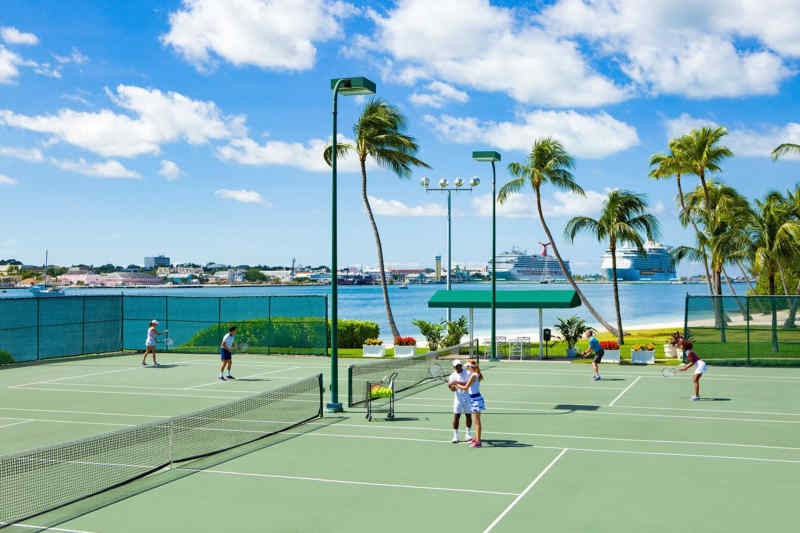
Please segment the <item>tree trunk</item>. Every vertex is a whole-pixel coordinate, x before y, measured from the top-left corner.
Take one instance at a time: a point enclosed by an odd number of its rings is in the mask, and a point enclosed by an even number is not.
[[[593,308],[576,283],[567,269],[561,257],[549,228],[544,219],[541,201],[541,197],[539,189],[535,189],[538,213],[541,224],[551,245],[554,254],[566,279],[578,295],[582,303],[597,321],[616,337],[621,334],[610,324]]]
[[[785,273],[783,267],[780,263],[778,263],[778,267],[780,275],[783,288],[783,294],[787,296],[789,295],[789,292],[788,287],[786,281]]]
[[[384,260],[380,236],[367,195],[367,177],[365,165],[365,159],[361,159],[360,163],[362,176],[362,197],[374,235],[377,251],[381,284],[388,321],[392,332],[393,339],[399,337],[400,335],[394,319],[390,304],[388,289],[384,265]],[[331,273],[335,276],[338,273]]]
[[[775,298],[775,277],[774,273],[770,273],[769,278],[769,284],[770,302],[772,318],[771,336],[772,350],[776,354],[779,350],[777,335],[777,312]]]
[[[753,296],[757,296],[755,288],[752,283],[744,267],[740,261],[736,260],[736,262],[747,284],[750,291],[752,292]],[[760,301],[756,297],[755,301],[760,313],[765,313]]]
[[[615,307],[618,331],[618,341],[620,345],[624,345],[624,334],[622,326],[621,309],[618,290],[617,270],[616,251],[616,245],[612,242],[610,245],[610,250],[612,258],[612,281]]]
[[[707,258],[704,253],[703,258],[703,264],[705,269],[707,286],[709,291],[709,295],[713,297],[713,291],[710,276],[710,272]],[[676,180],[682,212],[686,210],[685,199],[682,191],[682,187],[680,179],[681,175],[676,173]],[[695,229],[696,235],[701,234],[694,220],[690,215],[689,219],[692,226]],[[698,243],[699,245],[699,238]]]
[[[734,287],[725,269],[723,267],[722,273],[728,286],[731,293],[735,299],[740,310],[745,320],[749,320],[746,308],[741,301],[737,295]]]
[[[703,189],[704,193],[705,205],[705,209],[710,213],[712,209],[707,185],[705,181],[704,173],[704,169],[700,168],[699,176]],[[710,279],[709,280],[710,271],[709,273],[708,261],[706,256],[704,253],[704,264],[706,271],[707,279],[709,279],[708,284],[710,293],[713,297],[714,294]],[[700,233],[694,220],[690,216],[690,219],[694,228],[698,234]]]
[[[722,294],[722,279],[721,273],[716,266],[713,272],[714,285],[716,296],[714,296],[716,324],[720,331],[720,343],[726,343],[726,324],[727,318],[724,311],[724,297]]]
[[[796,327],[795,323],[798,305],[800,302],[800,280],[799,278],[796,290],[796,298],[793,298],[789,314],[784,324],[784,329],[792,329]]]

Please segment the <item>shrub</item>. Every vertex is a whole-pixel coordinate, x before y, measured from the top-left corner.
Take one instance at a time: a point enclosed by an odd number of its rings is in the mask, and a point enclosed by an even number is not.
[[[432,351],[436,351],[441,343],[444,328],[443,325],[423,320],[414,320],[413,324],[419,328],[420,332],[426,339],[428,344],[428,348]]]
[[[461,343],[461,338],[468,333],[466,317],[462,315],[460,318],[454,321],[446,322],[447,326],[447,334],[442,343],[443,347],[448,347],[457,345]]]
[[[0,364],[13,363],[15,362],[14,358],[8,352],[1,350],[0,351]]]
[[[604,351],[605,350],[619,350],[619,344],[615,341],[601,341],[600,344]]]
[[[376,322],[369,321],[347,320],[338,320],[338,344],[340,348],[359,348],[364,344],[366,339],[374,339],[379,337],[380,330]]]
[[[574,315],[565,320],[560,317],[556,319],[560,322],[554,325],[561,335],[563,339],[567,344],[569,348],[573,348],[584,334],[591,329],[585,322],[585,321],[577,316]]]
[[[401,337],[399,336],[395,338],[395,345],[402,346],[416,346],[416,340],[412,337]]]
[[[377,346],[383,344],[383,341],[379,339],[375,338],[368,338],[363,341],[363,345]]]

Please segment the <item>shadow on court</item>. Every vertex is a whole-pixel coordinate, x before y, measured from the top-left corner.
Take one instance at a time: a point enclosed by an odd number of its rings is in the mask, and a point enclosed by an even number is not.
[[[513,448],[532,447],[532,444],[521,443],[515,440],[499,439],[485,439],[481,442],[489,447],[506,448]]]
[[[716,398],[703,397],[699,398],[699,401],[731,401],[731,398]]]
[[[559,410],[564,410],[569,412],[582,411],[597,411],[600,407],[596,405],[590,405],[568,404],[559,404],[554,406],[554,409]]]

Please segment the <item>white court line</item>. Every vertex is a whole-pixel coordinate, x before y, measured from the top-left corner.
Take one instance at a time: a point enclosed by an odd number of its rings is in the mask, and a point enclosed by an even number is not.
[[[105,391],[78,389],[52,388],[41,388],[26,386],[27,387],[13,386],[9,386],[8,389],[15,389],[29,391],[62,392],[84,393],[128,395],[137,396],[168,397],[189,398],[230,400],[232,399],[243,398],[249,395],[235,396],[231,395],[227,396],[217,396],[186,394],[163,394],[128,391]]]
[[[22,419],[15,422],[3,425],[0,425],[0,429],[6,428],[23,424],[28,423],[35,421],[34,419]],[[16,418],[10,417],[6,419],[13,420]]]
[[[65,533],[93,533],[93,532],[82,530],[67,529],[55,527],[51,527],[34,525],[29,524],[17,523],[9,525],[7,522],[0,522],[0,526],[7,526],[11,528],[17,527],[22,528],[36,529],[48,531],[55,531]]]
[[[292,366],[288,367],[274,370],[267,370],[254,374],[245,376],[240,379],[244,379],[261,376],[267,374],[271,374],[304,368],[300,366]],[[185,386],[184,390],[190,390],[219,384],[219,378],[216,381],[203,384],[186,387]]]
[[[101,372],[87,373],[63,377],[49,380],[42,380],[14,386],[17,387],[25,387],[29,385],[47,384],[59,382],[66,380],[87,377],[117,373],[135,370],[139,370],[139,366]]]
[[[791,376],[759,376],[749,377],[724,374],[720,375],[713,372],[716,367],[709,365],[708,375],[704,375],[704,379],[708,379],[722,381],[775,381],[788,383],[800,381],[800,376],[795,377]],[[577,370],[554,371],[550,370],[538,371],[534,370],[530,371],[502,370],[496,367],[487,369],[491,374],[516,375],[526,375],[535,376],[539,375],[578,376],[586,375],[589,368],[587,364],[587,370]],[[662,375],[656,372],[644,374],[635,374],[642,369],[636,368],[627,373],[623,372],[611,373],[604,372],[604,375],[611,377],[632,377],[638,375],[647,378],[654,378],[663,379]],[[607,368],[604,365],[600,368]]]
[[[191,469],[185,469],[178,467],[179,469],[193,472],[248,477],[281,479],[307,481],[338,484],[378,487],[398,488],[448,492],[482,494],[487,495],[515,496],[519,493],[510,492],[486,490],[453,488],[413,485],[393,483],[384,483],[360,481],[342,480],[312,477],[272,474],[266,474],[213,470]]]
[[[489,533],[516,505],[543,477],[561,458],[566,453],[568,449],[564,448],[533,480],[522,493],[518,495],[494,521],[485,529],[483,533]]]
[[[616,402],[630,389],[641,379],[641,376],[639,376],[628,385],[623,391],[609,403],[608,407],[613,407]]]

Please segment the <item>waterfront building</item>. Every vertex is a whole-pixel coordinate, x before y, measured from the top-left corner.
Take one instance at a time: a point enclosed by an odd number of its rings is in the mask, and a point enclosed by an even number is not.
[[[170,267],[171,261],[169,257],[162,255],[151,257],[144,257],[144,265],[146,269],[153,269],[159,267]]]

